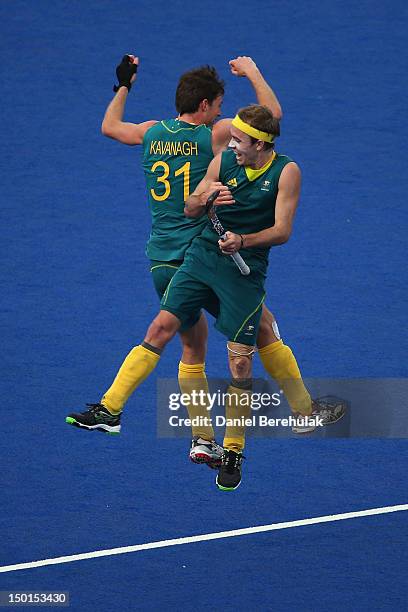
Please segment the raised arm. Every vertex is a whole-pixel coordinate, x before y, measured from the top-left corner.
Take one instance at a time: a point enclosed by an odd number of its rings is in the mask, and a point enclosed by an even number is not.
[[[255,62],[250,57],[244,56],[240,56],[229,62],[232,74],[241,77],[247,77],[254,89],[257,98],[258,104],[268,107],[275,119],[279,121],[282,117],[282,110],[279,102],[274,92],[270,86],[265,80]]]
[[[239,56],[229,62],[232,74],[241,77],[246,77],[252,85],[256,95],[258,104],[263,105],[269,108],[275,118],[279,121],[282,117],[282,110],[279,102],[274,92],[262,75],[255,62],[250,57],[244,56]],[[231,119],[223,119],[216,123],[213,129],[213,134],[212,138],[213,144],[213,150],[215,155],[226,148],[230,140],[230,133]]]
[[[221,153],[210,162],[205,176],[200,182],[192,194],[186,199],[184,212],[187,217],[199,217],[204,214],[206,202],[208,198],[214,191],[218,190],[221,192],[213,204],[218,205],[226,205],[234,203],[230,190],[219,182],[219,176],[221,160]]]
[[[127,145],[137,145],[142,143],[144,135],[149,128],[157,122],[156,120],[147,121],[137,124],[124,122],[123,118],[126,102],[130,87],[119,83],[119,87],[115,96],[109,105],[105,113],[101,128],[102,134]],[[129,55],[129,64],[139,65],[139,61],[137,57]],[[136,80],[136,72],[129,79],[130,86]]]

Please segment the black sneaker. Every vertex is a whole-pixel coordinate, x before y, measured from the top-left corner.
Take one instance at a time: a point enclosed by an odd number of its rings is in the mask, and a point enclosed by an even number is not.
[[[241,467],[244,456],[240,453],[225,449],[222,458],[222,462],[216,480],[217,485],[220,490],[229,491],[237,489],[241,482]]]
[[[120,414],[116,415],[111,414],[107,408],[102,404],[98,403],[96,404],[85,404],[91,408],[83,413],[71,413],[66,418],[66,423],[89,430],[98,430],[113,435],[119,435],[121,427],[120,422]]]
[[[223,447],[219,446],[214,440],[210,441],[195,437],[192,439],[190,452],[189,455],[190,459],[195,463],[204,463],[212,469],[216,469],[221,465],[221,461],[224,451]]]

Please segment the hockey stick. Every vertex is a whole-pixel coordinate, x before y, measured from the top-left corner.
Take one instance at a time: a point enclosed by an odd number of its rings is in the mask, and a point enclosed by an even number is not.
[[[220,193],[219,189],[211,194],[207,200],[206,205],[206,212],[208,217],[211,222],[216,233],[220,236],[221,240],[226,240],[226,234],[225,230],[220,221],[215,211],[215,207],[214,202]],[[234,261],[240,271],[243,275],[250,275],[250,269],[241,256],[238,252],[237,252],[230,255],[230,256]]]

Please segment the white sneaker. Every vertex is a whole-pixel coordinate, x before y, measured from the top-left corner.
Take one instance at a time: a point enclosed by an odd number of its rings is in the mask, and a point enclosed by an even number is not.
[[[205,440],[201,438],[192,438],[191,447],[189,455],[191,460],[195,463],[205,463],[211,468],[216,469],[221,465],[221,461],[224,451],[223,447],[217,444],[215,440],[211,441]]]

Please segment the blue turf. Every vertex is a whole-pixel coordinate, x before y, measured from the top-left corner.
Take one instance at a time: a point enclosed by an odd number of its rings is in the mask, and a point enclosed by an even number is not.
[[[3,238],[1,325],[4,366],[2,377],[1,475],[2,507],[0,565],[90,550],[406,502],[406,443],[402,441],[249,441],[243,486],[233,496],[223,495],[212,486],[212,472],[186,462],[187,441],[158,441],[155,432],[155,374],[130,402],[123,434],[118,440],[65,427],[65,412],[100,397],[129,348],[139,342],[158,305],[143,252],[150,225],[138,150],[122,146],[100,136],[100,122],[111,95],[115,62],[128,50],[141,56],[140,75],[128,101],[127,118],[134,121],[172,116],[174,87],[182,70],[205,63],[216,64],[228,84],[223,114],[230,117],[239,106],[255,99],[246,82],[229,77],[227,60],[241,52],[254,57],[276,90],[285,110],[280,149],[295,158],[303,169],[304,186],[293,238],[286,246],[271,251],[267,299],[306,376],[407,377],[405,319],[406,288],[407,174],[405,170],[406,128],[407,6],[400,0],[386,4],[376,1],[263,3],[261,12],[240,1],[196,3],[187,8],[183,2],[34,2],[6,1],[0,6],[3,112],[0,164]],[[0,588],[62,588],[71,590],[74,610],[145,609],[216,606],[224,609],[329,610],[403,609],[401,592],[408,559],[401,543],[406,523],[400,515],[185,547],[0,576]],[[210,339],[208,373],[214,376],[226,371],[225,341],[213,332]],[[158,374],[172,377],[180,349],[176,340],[166,351]]]

